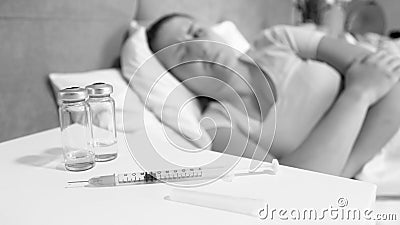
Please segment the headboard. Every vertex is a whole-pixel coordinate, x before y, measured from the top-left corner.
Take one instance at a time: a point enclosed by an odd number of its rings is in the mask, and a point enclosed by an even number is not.
[[[130,20],[134,17],[139,20],[150,23],[160,16],[170,12],[184,12],[189,13],[206,22],[217,22],[227,19],[234,21],[247,38],[251,39],[260,30],[275,24],[289,24],[292,20],[292,0],[138,0],[85,0],[81,1],[61,0],[0,0],[0,7],[0,66],[0,142],[20,136],[58,126],[58,119],[56,105],[48,83],[48,74],[52,72],[77,72],[112,67],[119,54],[123,38],[127,30]]]
[[[58,126],[58,119],[56,105],[50,90],[47,77],[50,72],[73,72],[112,67],[119,54],[121,45],[128,26],[136,10],[136,0],[85,0],[81,1],[61,0],[0,0],[0,7],[0,65],[0,142],[9,139],[38,131]]]
[[[162,15],[172,12],[185,12],[206,23],[213,23],[220,22],[224,20],[232,20],[244,34],[246,38],[251,40],[260,30],[278,24],[292,24],[293,18],[293,0],[197,0],[140,0],[138,6],[138,10],[136,15],[136,19],[141,21],[145,24],[149,24]]]

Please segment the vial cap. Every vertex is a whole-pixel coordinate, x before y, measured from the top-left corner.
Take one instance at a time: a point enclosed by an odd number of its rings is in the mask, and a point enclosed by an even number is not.
[[[86,88],[90,97],[101,97],[108,96],[113,92],[113,88],[111,85],[104,83],[98,82],[100,83],[94,83],[88,86],[86,86]]]
[[[70,102],[83,101],[87,99],[88,95],[88,93],[86,89],[78,87],[69,87],[71,88],[66,88],[59,91],[58,97],[59,101],[64,102]]]

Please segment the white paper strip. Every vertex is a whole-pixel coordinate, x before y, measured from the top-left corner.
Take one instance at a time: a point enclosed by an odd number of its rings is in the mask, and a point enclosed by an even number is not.
[[[230,196],[189,190],[179,189],[172,189],[171,194],[164,199],[169,200],[199,206],[216,209],[247,215],[255,217],[258,217],[260,209],[262,209],[265,205],[265,201],[258,199]]]

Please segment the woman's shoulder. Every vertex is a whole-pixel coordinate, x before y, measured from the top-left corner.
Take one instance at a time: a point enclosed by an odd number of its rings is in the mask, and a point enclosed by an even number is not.
[[[221,103],[217,102],[211,102],[207,107],[204,112],[202,116],[202,120],[211,120],[202,125],[207,127],[204,128],[209,129],[213,127],[211,126],[222,127],[232,127],[232,125],[229,116],[228,110],[225,109]]]

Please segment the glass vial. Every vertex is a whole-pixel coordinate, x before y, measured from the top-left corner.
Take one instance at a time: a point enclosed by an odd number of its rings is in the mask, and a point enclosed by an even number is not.
[[[86,87],[88,91],[89,97],[88,103],[90,108],[92,121],[92,146],[95,152],[95,160],[99,162],[109,161],[114,159],[117,157],[118,151],[116,133],[115,108],[115,100],[109,95],[113,92],[113,88],[111,85],[103,83],[95,83]]]
[[[58,96],[59,104],[59,116],[61,132],[64,160],[66,169],[72,171],[83,171],[92,168],[95,164],[95,156],[90,143],[91,139],[91,121],[89,107],[86,101],[88,97],[87,90],[77,87],[70,88],[67,88],[60,91]]]

